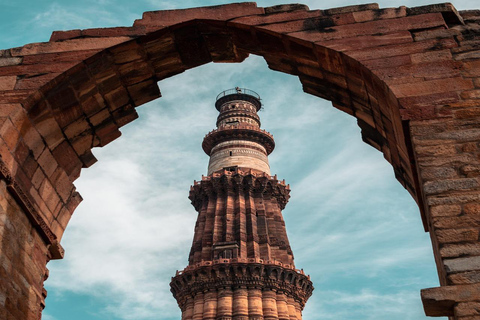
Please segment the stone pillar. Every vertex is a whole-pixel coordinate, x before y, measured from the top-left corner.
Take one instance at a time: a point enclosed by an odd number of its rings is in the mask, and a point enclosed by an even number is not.
[[[289,316],[290,320],[300,320],[302,319],[297,317],[297,312],[295,306],[295,302],[293,298],[294,297],[288,297],[287,299]]]
[[[277,293],[276,301],[277,305],[278,319],[281,320],[289,320],[289,312],[287,302],[287,298],[284,293]]]
[[[203,320],[212,320],[216,319],[217,313],[217,301],[218,295],[217,297],[217,292],[212,290],[205,293],[204,298],[205,301],[203,315]]]
[[[252,319],[263,319],[263,312],[262,295],[262,291],[259,289],[253,288],[248,290],[248,309],[249,317]]]
[[[185,307],[182,313],[182,320],[191,320],[193,319],[194,301],[192,298],[187,298],[187,303],[186,301]]]
[[[48,250],[47,245],[32,225],[23,209],[12,196],[6,182],[0,179],[0,301],[0,319],[31,320],[39,320],[45,304],[46,292],[42,285],[48,274],[46,266],[48,259]]]
[[[480,208],[478,192],[480,188],[480,167],[479,160],[480,148],[478,142],[480,130],[478,126],[479,119],[477,114],[465,112],[461,103],[452,110],[458,117],[425,121],[410,121],[410,131],[420,183],[422,187],[426,216],[426,222],[432,241],[441,287],[425,289],[421,293],[426,316],[447,316],[457,319],[480,319],[480,315],[473,315],[474,309],[470,308],[480,303],[480,259],[479,255],[480,215]]]
[[[273,291],[268,289],[264,289],[262,295],[263,312],[264,318],[266,320],[277,320],[278,318],[277,306],[276,299],[276,292]]]
[[[204,302],[204,294],[202,293],[197,293],[195,296],[194,300],[194,304],[193,315],[192,320],[203,320]]]
[[[218,295],[217,317],[217,319],[231,319],[232,315],[233,303],[232,304],[233,297],[233,293],[231,288],[225,288],[219,290]]]
[[[248,320],[249,311],[248,306],[248,292],[246,288],[237,288],[234,290],[233,303],[233,320],[242,320],[246,319]]]
[[[295,301],[295,307],[297,319],[300,320],[302,319],[302,309],[299,302],[297,301]]]

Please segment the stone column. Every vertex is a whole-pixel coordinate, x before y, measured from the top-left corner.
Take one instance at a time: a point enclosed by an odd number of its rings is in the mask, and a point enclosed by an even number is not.
[[[195,295],[194,302],[193,316],[192,320],[203,320],[204,302],[204,294],[202,293],[198,293]]]
[[[287,302],[287,298],[284,293],[277,293],[276,301],[277,305],[278,319],[281,320],[290,320],[289,313]]]
[[[295,302],[293,298],[294,297],[287,297],[288,308],[289,316],[290,320],[300,320],[302,319],[297,317],[297,312],[295,306]]]
[[[207,292],[204,295],[204,301],[205,301],[203,313],[203,320],[212,320],[216,319],[217,311],[217,292],[212,290]]]
[[[12,196],[5,181],[0,179],[0,319],[36,320],[40,319],[45,303],[46,292],[43,285],[48,273],[46,266],[49,257],[47,245],[32,225],[23,209]]]
[[[262,292],[260,289],[252,288],[248,290],[248,313],[250,318],[253,319],[263,319]]]
[[[193,298],[188,298],[186,303],[185,304],[185,310],[183,310],[182,315],[182,320],[192,320],[193,316],[194,306],[194,302]]]
[[[263,310],[264,318],[266,320],[277,320],[278,318],[277,306],[276,299],[276,292],[273,291],[268,289],[264,289],[262,295]]]
[[[246,288],[237,288],[234,290],[233,303],[233,320],[248,320],[249,311],[248,306],[248,292]]]
[[[225,288],[219,290],[218,295],[217,317],[217,319],[231,319],[232,315],[232,311],[233,303],[232,304],[233,293],[231,288]]]
[[[302,319],[302,309],[299,302],[297,301],[295,301],[295,307],[297,319],[300,320]]]

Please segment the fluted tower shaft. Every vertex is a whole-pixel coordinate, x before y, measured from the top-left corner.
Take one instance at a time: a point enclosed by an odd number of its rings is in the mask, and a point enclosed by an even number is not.
[[[216,107],[220,113],[217,120],[217,129],[206,135],[202,147],[210,158],[207,175],[191,187],[189,198],[198,213],[193,242],[189,257],[189,265],[172,279],[171,290],[182,311],[182,320],[226,319],[233,320],[263,319],[300,320],[302,310],[313,289],[310,279],[302,271],[295,269],[293,254],[287,236],[282,211],[289,199],[290,187],[270,174],[268,156],[275,146],[272,134],[260,129],[260,119],[257,113],[261,107],[260,97],[251,90],[236,88],[222,92],[217,98]]]

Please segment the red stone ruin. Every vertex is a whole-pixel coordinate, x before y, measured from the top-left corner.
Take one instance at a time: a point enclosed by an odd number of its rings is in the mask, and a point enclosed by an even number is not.
[[[40,319],[47,292],[42,285],[48,277],[47,261],[63,258],[62,235],[73,212],[82,199],[73,185],[82,170],[96,163],[90,149],[104,146],[120,136],[119,128],[137,118],[136,107],[160,97],[159,81],[200,65],[211,62],[241,62],[250,54],[263,56],[271,69],[298,76],[305,92],[331,101],[333,106],[355,117],[362,131],[363,140],[379,150],[392,166],[396,177],[418,203],[425,230],[430,234],[441,287],[422,290],[421,295],[426,315],[466,320],[480,319],[480,10],[459,11],[449,3],[417,7],[379,8],[377,3],[313,11],[301,4],[259,7],[254,3],[239,3],[212,7],[147,12],[130,27],[60,31],[53,32],[50,41],[0,51],[0,295],[7,297],[0,301],[0,319]]]

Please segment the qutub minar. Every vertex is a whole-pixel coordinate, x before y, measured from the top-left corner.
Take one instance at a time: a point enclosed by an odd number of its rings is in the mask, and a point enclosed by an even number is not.
[[[171,282],[171,290],[182,311],[182,320],[255,320],[264,319],[297,320],[302,319],[302,311],[313,290],[312,282],[302,270],[295,269],[293,254],[287,236],[282,212],[289,198],[290,187],[270,174],[268,155],[273,151],[275,144],[271,134],[260,128],[260,120],[257,112],[262,106],[259,95],[251,90],[236,88],[218,94],[215,106],[220,113],[217,120],[217,129],[207,134],[201,147],[210,157],[207,175],[191,187],[189,198],[198,213],[193,242],[189,257],[189,265],[182,271],[177,271]]]

